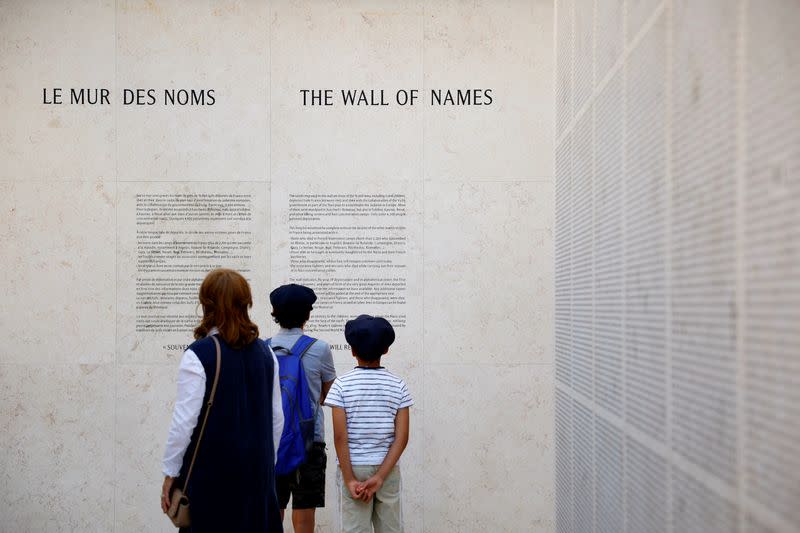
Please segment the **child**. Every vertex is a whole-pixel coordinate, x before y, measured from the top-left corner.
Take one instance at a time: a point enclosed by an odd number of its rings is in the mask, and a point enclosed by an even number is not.
[[[325,401],[325,405],[332,407],[333,415],[334,441],[339,464],[338,474],[342,531],[348,533],[371,533],[374,525],[374,533],[397,533],[403,531],[401,507],[401,476],[397,463],[407,444],[409,435],[409,409],[413,401],[403,380],[380,366],[381,359],[395,339],[395,333],[390,323],[385,318],[362,315],[346,323],[345,335],[359,366],[336,379]]]
[[[336,376],[330,345],[322,340],[306,339],[312,343],[300,357],[316,413],[313,447],[307,453],[306,462],[291,474],[276,476],[276,489],[282,517],[291,496],[292,502],[292,520],[295,533],[312,533],[315,528],[315,509],[325,506],[325,473],[327,461],[324,433],[324,417],[319,405],[325,398]],[[268,342],[279,356],[285,351],[291,351],[304,334],[303,328],[310,317],[310,313],[317,298],[313,290],[301,285],[289,284],[276,288],[270,295],[274,319],[281,327],[280,331]]]

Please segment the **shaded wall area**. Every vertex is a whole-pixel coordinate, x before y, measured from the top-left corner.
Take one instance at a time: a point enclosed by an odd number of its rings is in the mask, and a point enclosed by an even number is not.
[[[800,241],[800,41],[796,27],[800,6],[794,1],[602,1],[558,0],[556,12],[557,81],[556,212],[556,462],[557,532],[800,532]]]

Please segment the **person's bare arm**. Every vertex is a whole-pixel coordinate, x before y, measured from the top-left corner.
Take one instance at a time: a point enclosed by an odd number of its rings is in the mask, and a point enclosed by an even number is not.
[[[347,433],[346,414],[344,408],[332,407],[334,438],[334,443],[343,479],[346,486],[354,498],[361,499],[362,495],[361,484],[355,477],[353,471],[349,451],[349,442]]]
[[[335,380],[330,380],[330,381],[322,383],[320,401],[319,400],[320,405],[323,405],[327,396],[328,393]]]
[[[390,447],[377,473],[363,483],[363,489],[365,492],[364,498],[366,502],[380,489],[384,481],[398,462],[407,445],[409,437],[410,414],[408,407],[398,410],[395,419],[395,439],[393,443]]]

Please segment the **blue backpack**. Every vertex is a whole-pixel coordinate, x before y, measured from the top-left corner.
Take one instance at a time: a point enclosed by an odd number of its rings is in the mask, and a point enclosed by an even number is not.
[[[302,362],[302,357],[317,340],[303,334],[289,351],[282,347],[273,347],[278,360],[284,419],[284,426],[279,445],[275,470],[276,475],[286,475],[295,471],[306,459],[306,455],[313,445],[316,414],[316,403],[312,401],[308,384]],[[271,339],[267,339],[267,344],[272,348]]]

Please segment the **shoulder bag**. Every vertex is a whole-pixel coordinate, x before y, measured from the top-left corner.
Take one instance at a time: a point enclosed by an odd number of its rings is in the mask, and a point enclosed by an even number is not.
[[[189,527],[191,525],[190,512],[190,507],[188,495],[188,484],[195,463],[211,408],[214,401],[220,373],[221,363],[221,349],[218,339],[213,335],[211,336],[216,346],[216,371],[208,402],[206,411],[189,468],[188,470],[183,489],[177,488],[173,489],[171,497],[170,507],[167,514],[174,525],[179,528]]]

